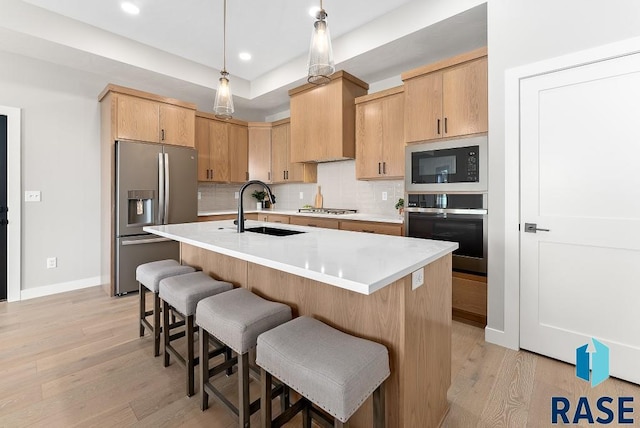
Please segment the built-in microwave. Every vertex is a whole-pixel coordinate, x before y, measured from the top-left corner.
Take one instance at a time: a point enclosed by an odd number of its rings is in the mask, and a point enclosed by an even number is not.
[[[487,192],[487,136],[476,136],[467,138],[443,141],[413,144],[406,147],[405,187],[407,192]]]

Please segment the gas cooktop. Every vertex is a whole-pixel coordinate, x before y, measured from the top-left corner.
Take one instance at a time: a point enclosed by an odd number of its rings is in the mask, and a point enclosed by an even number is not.
[[[353,214],[357,212],[357,210],[349,209],[327,208],[302,208],[298,209],[298,213],[304,213],[327,214],[332,214],[336,215],[347,214]]]

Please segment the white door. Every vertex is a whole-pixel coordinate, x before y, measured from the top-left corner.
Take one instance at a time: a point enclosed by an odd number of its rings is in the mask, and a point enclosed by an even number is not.
[[[520,339],[522,348],[575,364],[576,348],[595,338],[610,348],[610,374],[640,384],[640,226],[640,55],[636,54],[524,79],[520,85],[521,123],[521,184],[520,240],[521,250]],[[531,223],[550,231],[525,232],[525,223]]]

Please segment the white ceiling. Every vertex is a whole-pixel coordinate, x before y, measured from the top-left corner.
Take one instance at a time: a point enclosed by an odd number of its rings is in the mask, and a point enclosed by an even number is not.
[[[100,74],[108,74],[112,82],[124,84],[197,103],[200,109],[210,110],[222,60],[222,0],[131,0],[141,8],[138,16],[126,15],[120,8],[120,0],[3,0],[3,13],[0,17],[0,50],[5,50]],[[487,44],[486,3],[480,0],[325,0],[337,66],[371,83],[399,75],[402,71]],[[256,120],[287,108],[287,90],[305,82],[307,56],[313,19],[307,11],[320,0],[227,0],[227,69],[230,73],[237,111],[235,117]],[[249,51],[253,57],[246,63],[237,58],[239,51]]]

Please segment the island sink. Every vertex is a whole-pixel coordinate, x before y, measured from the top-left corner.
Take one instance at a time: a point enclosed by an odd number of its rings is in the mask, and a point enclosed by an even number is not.
[[[253,227],[245,229],[246,231],[264,234],[275,236],[286,236],[298,234],[306,232],[291,230],[261,226],[259,227]]]

